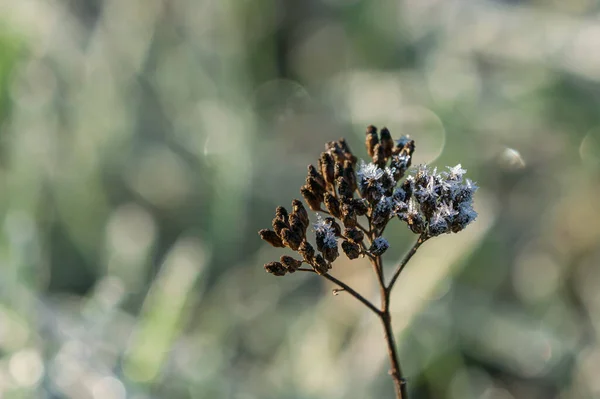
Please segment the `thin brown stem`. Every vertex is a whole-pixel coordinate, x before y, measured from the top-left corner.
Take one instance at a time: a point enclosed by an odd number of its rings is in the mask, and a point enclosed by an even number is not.
[[[390,374],[394,382],[395,387],[396,399],[408,399],[405,379],[404,379],[397,353],[395,339],[393,333],[391,322],[391,316],[389,310],[389,300],[387,300],[388,304],[384,309],[380,317],[384,328],[385,338],[387,345],[388,354],[391,366]]]
[[[428,239],[423,233],[415,243],[399,264],[398,264],[386,289],[387,294],[389,295],[397,279],[404,268],[408,262],[416,252],[421,245]]]
[[[374,305],[360,294],[343,282],[332,276],[326,273],[320,275],[322,276],[340,287],[346,292],[354,297],[361,302],[366,306],[372,311],[379,316],[381,316],[381,311]]]

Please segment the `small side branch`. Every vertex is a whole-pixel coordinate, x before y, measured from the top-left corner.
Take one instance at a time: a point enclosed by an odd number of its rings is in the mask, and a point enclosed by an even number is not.
[[[361,302],[366,306],[372,311],[379,316],[381,315],[381,311],[374,306],[371,302],[366,299],[360,294],[343,282],[332,276],[328,274],[321,274],[321,276],[327,279],[342,288],[346,292],[354,297]]]

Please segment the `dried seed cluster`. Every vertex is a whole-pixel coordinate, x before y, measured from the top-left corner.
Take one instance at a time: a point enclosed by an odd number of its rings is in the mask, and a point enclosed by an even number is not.
[[[309,224],[307,212],[299,200],[293,199],[291,213],[282,207],[278,207],[272,223],[273,230],[264,229],[259,231],[261,238],[276,247],[287,247],[300,254],[301,260],[283,255],[278,262],[271,262],[264,265],[267,272],[280,276],[295,272],[304,263],[308,264],[319,274],[327,273],[332,263],[339,256],[338,245],[340,240],[342,250],[349,259],[355,259],[362,255],[373,257],[381,256],[390,245],[381,235],[390,219],[396,216],[407,223],[411,230],[426,239],[443,233],[458,232],[475,219],[477,214],[472,207],[473,194],[477,188],[469,179],[463,181],[462,177],[465,172],[459,165],[440,175],[424,166],[420,166],[415,174],[407,177],[398,188],[398,184],[410,167],[415,145],[413,140],[405,136],[394,142],[388,129],[369,126],[366,132],[365,146],[372,162],[367,163],[361,160],[357,168],[357,159],[344,139],[327,143],[319,158],[317,166],[309,165],[305,184],[299,189],[309,209],[329,214],[324,218],[317,214],[317,221],[312,225],[316,239],[316,250],[308,241],[306,235]],[[364,217],[368,227],[361,225],[359,217]]]

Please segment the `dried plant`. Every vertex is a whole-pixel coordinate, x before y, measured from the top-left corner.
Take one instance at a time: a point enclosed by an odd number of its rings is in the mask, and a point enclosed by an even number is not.
[[[313,226],[316,248],[308,242],[306,234],[310,224],[308,214],[300,200],[293,199],[291,212],[280,206],[276,210],[272,224],[273,230],[259,230],[261,238],[276,247],[287,247],[299,254],[299,259],[284,254],[278,261],[265,264],[265,270],[277,277],[300,271],[315,273],[338,286],[333,293],[344,291],[358,300],[378,316],[383,325],[391,367],[390,373],[395,385],[396,399],[407,399],[406,383],[401,369],[391,324],[390,307],[390,296],[395,283],[408,262],[422,244],[429,239],[442,234],[460,232],[478,216],[472,207],[473,195],[477,187],[471,180],[462,178],[465,171],[460,164],[440,173],[421,164],[412,174],[405,176],[410,167],[415,145],[413,140],[405,136],[394,142],[388,129],[369,126],[366,132],[366,148],[372,162],[366,163],[361,160],[357,167],[357,159],[344,139],[327,143],[318,161],[318,166],[309,165],[306,183],[299,190],[310,209],[329,216],[323,218],[317,213]],[[381,303],[379,308],[342,281],[328,273],[339,254],[339,247],[350,260],[366,256],[371,263],[380,288]],[[386,225],[395,217],[406,223],[411,231],[419,236],[416,242],[398,265],[386,284],[381,256],[390,247],[383,235]]]

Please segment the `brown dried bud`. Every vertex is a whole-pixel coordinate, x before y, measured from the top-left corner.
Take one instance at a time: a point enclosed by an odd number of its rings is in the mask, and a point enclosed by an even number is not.
[[[373,150],[374,154],[372,158],[373,158],[373,163],[377,165],[380,169],[384,169],[386,165],[387,161],[387,159],[385,156],[383,146],[380,144],[376,144]]]
[[[384,155],[386,159],[390,157],[392,155],[392,151],[394,147],[394,142],[392,138],[389,130],[385,127],[381,129],[380,134],[380,143],[382,146],[384,153]]]
[[[346,228],[344,231],[344,236],[350,240],[355,243],[360,243],[364,238],[364,233],[360,230],[356,228]]]
[[[424,232],[425,230],[425,223],[421,215],[419,214],[410,214],[407,221],[409,227],[413,233],[420,234]]]
[[[342,216],[341,218],[342,222],[346,228],[352,228],[356,227],[357,223],[357,219],[356,214],[354,207],[351,203],[344,203],[342,206]]]
[[[334,184],[335,164],[333,157],[329,153],[323,152],[320,157],[319,162],[321,168],[321,172],[327,184]]]
[[[363,196],[371,205],[376,204],[381,199],[382,195],[381,191],[377,185],[371,184],[367,185],[363,191],[364,191]]]
[[[283,243],[291,249],[295,251],[297,250],[301,243],[303,239],[300,235],[287,228],[284,228],[281,232],[281,236]]]
[[[378,144],[377,128],[375,126],[371,125],[367,128],[365,143],[367,151],[370,157],[373,158],[375,154],[374,150],[376,145]]]
[[[292,205],[293,213],[297,214],[304,224],[306,226],[310,225],[309,224],[309,219],[308,214],[301,201],[297,199],[292,200]]]
[[[353,199],[351,203],[354,211],[358,216],[363,216],[368,213],[369,208],[368,204],[365,200],[361,199]]]
[[[344,164],[344,176],[353,192],[357,189],[357,181],[353,163],[346,161]]]
[[[265,263],[264,267],[267,272],[272,274],[276,276],[283,276],[285,275],[287,271],[285,267],[279,262],[270,262],[266,264]]]
[[[309,175],[306,179],[306,185],[313,194],[321,201],[322,201],[324,193],[326,192],[325,186],[323,186],[314,178],[310,176]]]
[[[295,272],[302,265],[302,261],[294,259],[293,257],[285,255],[280,256],[280,261],[290,274],[291,273]]]
[[[340,237],[341,235],[341,228],[339,225],[333,217],[328,217],[324,219],[326,221],[324,222],[329,222],[334,232],[334,234],[336,237]]]
[[[338,141],[339,145],[345,156],[345,159],[349,161],[353,164],[355,164],[357,160],[357,159],[353,154],[349,146],[344,138],[340,138]]]
[[[325,259],[320,255],[320,254],[316,256],[311,264],[316,272],[319,274],[326,274],[331,267]]]
[[[340,177],[336,179],[337,186],[339,195],[344,198],[352,198],[354,190],[353,191],[347,181],[344,177]]]
[[[319,211],[321,208],[321,202],[317,196],[311,191],[309,187],[305,185],[301,187],[300,191],[302,196],[311,210],[315,211]]]
[[[322,252],[323,256],[324,259],[330,262],[334,262],[337,258],[339,255],[338,248],[336,247],[325,247]]]
[[[359,257],[360,253],[360,246],[357,244],[349,241],[345,241],[343,242],[342,243],[342,249],[343,251],[350,260],[355,259]]]
[[[276,247],[285,247],[281,239],[277,234],[276,232],[271,230],[265,229],[261,229],[259,232],[261,239],[267,242],[273,246]]]
[[[305,224],[299,215],[295,213],[291,213],[289,216],[289,220],[290,228],[294,233],[298,235],[302,238],[304,239],[308,225],[309,224]]]
[[[338,141],[331,141],[331,142],[327,142],[325,146],[326,152],[327,152],[333,156],[336,163],[341,162],[345,159],[345,155]]]
[[[288,228],[290,226],[287,224],[287,220],[285,221],[281,220],[280,218],[276,216],[272,221],[272,226],[276,234],[280,236],[281,238],[281,232],[284,228]]]
[[[312,165],[308,165],[308,176],[309,176],[315,179],[318,183],[324,187],[326,186],[326,184],[323,175],[311,164]]]
[[[287,222],[288,217],[288,213],[286,209],[284,207],[280,206],[279,205],[276,209],[276,213],[275,214],[276,218],[281,220],[285,222]]]
[[[315,251],[311,244],[306,241],[303,241],[299,247],[298,249],[298,253],[303,256],[304,260],[305,260],[310,263],[312,263],[314,258],[315,252]]]
[[[332,195],[328,193],[325,193],[324,198],[324,202],[327,209],[331,215],[337,218],[340,218],[341,214],[340,209],[340,203],[338,199]]]

